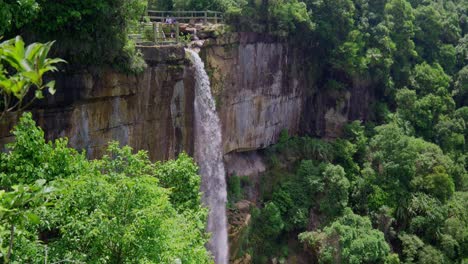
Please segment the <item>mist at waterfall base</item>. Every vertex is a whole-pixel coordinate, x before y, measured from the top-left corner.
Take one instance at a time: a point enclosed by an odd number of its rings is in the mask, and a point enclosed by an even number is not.
[[[202,179],[201,190],[203,193],[203,202],[208,206],[210,211],[208,217],[207,231],[211,233],[211,237],[208,248],[213,255],[216,264],[228,264],[228,242],[227,229],[226,208],[227,194],[226,190],[225,171],[222,154],[222,138],[220,121],[216,112],[215,103],[211,93],[209,78],[204,68],[204,64],[198,54],[192,50],[186,49],[186,53],[189,55],[195,69],[195,100],[194,104],[195,112],[195,158],[199,166]]]

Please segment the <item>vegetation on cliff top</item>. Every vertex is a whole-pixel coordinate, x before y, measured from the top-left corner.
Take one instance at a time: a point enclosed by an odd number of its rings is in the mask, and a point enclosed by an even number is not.
[[[138,57],[134,48],[129,41],[127,35],[131,26],[141,19],[147,4],[147,0],[75,0],[59,1],[37,0],[21,0],[17,1],[4,0],[0,2],[0,36],[13,37],[20,34],[29,42],[37,41],[44,42],[55,40],[59,43],[53,51],[55,55],[66,59],[71,65],[70,69],[77,70],[83,67],[95,67],[110,66],[128,71],[139,70],[144,62]]]

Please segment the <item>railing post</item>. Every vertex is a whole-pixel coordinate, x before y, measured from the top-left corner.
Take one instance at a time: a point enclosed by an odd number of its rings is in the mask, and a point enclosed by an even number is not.
[[[214,21],[216,25],[218,22],[218,16],[217,18],[218,13],[215,13]]]
[[[207,11],[204,11],[204,24],[207,24]]]
[[[176,26],[175,24],[176,28],[176,42],[179,43],[179,37],[180,33],[179,22],[176,22]]]
[[[154,42],[157,43],[158,26],[157,23],[159,22],[153,22],[153,28],[154,38]]]

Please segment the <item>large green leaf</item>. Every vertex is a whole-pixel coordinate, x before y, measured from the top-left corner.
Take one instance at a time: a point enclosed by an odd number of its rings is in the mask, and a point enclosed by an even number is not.
[[[0,94],[9,97],[12,93],[20,102],[29,92],[30,88],[32,88],[36,98],[43,98],[43,94],[41,90],[47,88],[51,94],[55,94],[55,82],[49,82],[44,87],[42,78],[45,73],[58,71],[55,64],[67,62],[59,58],[47,58],[54,41],[45,43],[32,43],[25,48],[25,43],[19,35],[18,37],[0,43],[0,66],[2,61],[16,71],[9,74],[0,67]]]

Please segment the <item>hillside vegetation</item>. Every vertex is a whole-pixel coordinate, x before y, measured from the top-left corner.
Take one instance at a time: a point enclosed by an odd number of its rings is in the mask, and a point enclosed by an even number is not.
[[[343,138],[327,141],[305,137],[290,137],[285,133],[280,142],[266,151],[270,167],[263,176],[259,205],[251,210],[253,219],[241,245],[239,257],[249,252],[256,264],[300,256],[317,263],[462,263],[468,262],[468,199],[467,149],[468,121],[468,38],[468,1],[342,0],[292,1],[250,1],[226,5],[228,19],[237,30],[262,32],[282,37],[300,47],[310,59],[309,67],[319,89],[346,91],[357,80],[367,80],[376,97],[370,120],[364,123],[357,121],[350,123],[345,129]]]
[[[57,40],[51,54],[69,61],[68,70],[110,66],[130,72],[137,72],[145,66],[126,34],[142,16],[147,5],[166,10],[222,10],[231,30],[264,33],[289,42],[300,49],[318,89],[345,91],[357,80],[366,80],[375,97],[369,120],[351,122],[345,128],[342,138],[327,140],[305,137],[291,137],[283,132],[279,143],[265,150],[269,167],[262,177],[259,204],[251,208],[252,220],[240,244],[239,257],[249,254],[255,263],[268,263],[298,256],[314,263],[406,263],[411,264],[468,263],[468,0],[152,0],[148,3],[142,0],[0,0],[0,35],[8,39],[21,34],[27,42]],[[84,154],[68,147],[65,138],[47,143],[29,114],[25,114],[14,131],[15,139],[0,156],[0,263],[56,263],[73,260],[89,263],[210,263],[211,259],[204,245],[208,239],[205,229],[207,209],[201,206],[197,168],[191,158],[183,153],[177,160],[152,164],[145,152],[132,153],[132,149],[111,143],[107,155],[97,160],[87,160]],[[34,60],[16,62],[0,45],[0,90],[19,99],[26,95],[10,89],[34,86],[42,99],[42,90],[50,87],[42,84],[42,76],[31,75]],[[242,198],[240,180],[231,180],[231,205]],[[16,45],[7,47],[24,55],[24,43]],[[0,99],[2,108],[7,105],[6,99]],[[45,59],[52,43],[46,45]],[[31,56],[38,53],[27,51]]]

